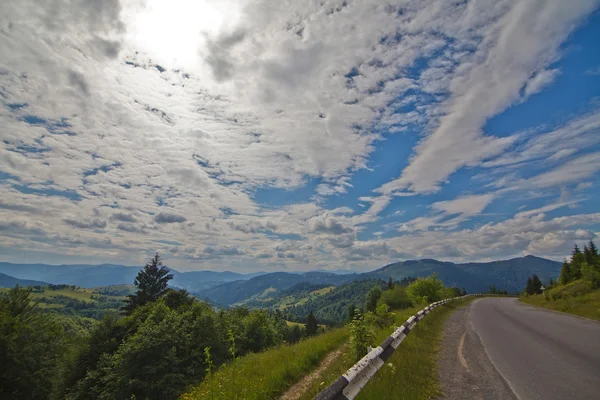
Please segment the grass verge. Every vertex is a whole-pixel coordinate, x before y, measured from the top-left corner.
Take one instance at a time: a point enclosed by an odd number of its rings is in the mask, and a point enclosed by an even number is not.
[[[369,382],[357,397],[359,399],[399,399],[408,400],[429,399],[441,394],[438,373],[439,364],[437,358],[439,353],[445,321],[457,307],[463,306],[474,299],[468,298],[451,302],[437,309],[423,319],[403,342],[388,361]]]
[[[348,340],[348,332],[346,328],[332,330],[319,336],[307,339],[293,345],[284,345],[259,353],[248,355],[222,367],[196,387],[191,388],[188,392],[181,396],[182,400],[208,399],[212,400],[231,399],[263,400],[276,398],[297,381],[312,371],[327,354],[343,345]]]
[[[520,301],[528,304],[592,319],[600,320],[600,289],[593,289],[584,281],[578,280],[565,285],[558,286],[547,291],[547,293],[539,295],[521,296]]]
[[[456,308],[470,302],[473,298],[455,301],[439,308],[424,318],[403,342],[386,364],[377,373],[357,397],[357,399],[401,399],[405,400],[428,399],[440,394],[438,374],[438,362],[437,358],[442,337],[444,322]],[[329,369],[323,372],[321,379],[310,387],[300,399],[305,400],[310,400],[354,364],[354,360],[346,353],[331,364]],[[408,309],[395,312],[397,325],[401,324],[419,309]],[[375,331],[377,345],[393,332],[389,327]]]

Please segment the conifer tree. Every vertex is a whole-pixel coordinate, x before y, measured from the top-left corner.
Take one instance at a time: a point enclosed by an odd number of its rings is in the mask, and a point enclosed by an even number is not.
[[[156,300],[164,295],[168,292],[168,282],[173,278],[173,274],[170,274],[170,270],[162,264],[162,260],[157,252],[155,255],[138,274],[134,281],[134,283],[138,290],[133,295],[129,295],[126,301],[128,303],[122,308],[128,315],[137,307]]]
[[[312,311],[311,311],[308,316],[307,318],[307,322],[305,326],[305,331],[307,336],[311,336],[315,335],[318,331],[318,322]]]

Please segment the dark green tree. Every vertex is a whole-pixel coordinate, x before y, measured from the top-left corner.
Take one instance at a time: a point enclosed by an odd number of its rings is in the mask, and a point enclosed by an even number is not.
[[[305,332],[307,336],[312,336],[318,333],[319,328],[318,323],[318,322],[312,311],[311,311],[307,317],[307,321],[305,327]]]
[[[533,274],[532,279],[531,277],[532,283],[533,294],[540,294],[542,293],[542,289],[541,288],[543,285],[540,279],[537,275],[538,274]]]
[[[600,260],[598,252],[598,248],[596,246],[593,241],[590,240],[587,246],[584,246],[584,254],[585,262],[589,265],[593,265],[597,266],[600,264]]]
[[[162,260],[157,252],[156,255],[145,266],[138,274],[134,281],[135,285],[138,289],[135,294],[127,296],[126,304],[123,308],[126,314],[130,314],[137,307],[145,305],[146,303],[155,301],[165,294],[168,289],[168,282],[173,278],[173,274],[170,274],[170,270],[162,264]]]
[[[194,297],[189,294],[186,289],[174,289],[168,288],[164,294],[165,304],[169,307],[175,309],[184,306],[190,306],[195,302]]]
[[[302,330],[299,325],[294,325],[289,329],[288,339],[287,339],[289,343],[295,343],[299,341],[302,337]]]
[[[30,290],[17,286],[0,298],[0,399],[49,399],[57,382],[58,365],[63,355],[68,348],[65,333],[60,324],[49,315],[39,312],[31,299]]]
[[[559,283],[563,285],[564,285],[572,281],[572,277],[571,264],[567,261],[565,260],[562,265],[559,278]]]
[[[377,307],[377,303],[382,295],[382,291],[380,287],[378,286],[373,286],[367,293],[365,301],[365,310],[368,311],[374,312],[375,311]]]
[[[393,289],[394,285],[391,277],[389,277],[387,285],[387,289],[389,290]]]
[[[531,277],[528,277],[526,285],[525,292],[529,295],[535,294],[534,293],[535,291],[533,286],[533,282]]]

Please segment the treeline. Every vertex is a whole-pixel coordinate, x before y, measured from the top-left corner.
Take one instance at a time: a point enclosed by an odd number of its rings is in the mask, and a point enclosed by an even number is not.
[[[280,313],[240,308],[217,311],[208,304],[197,300],[185,291],[168,288],[168,283],[172,276],[157,254],[135,278],[136,294],[129,295],[122,312],[106,316],[87,331],[78,326],[67,330],[63,316],[40,312],[27,289],[16,287],[0,299],[0,399],[173,399],[178,397],[189,384],[201,382],[207,370],[207,359],[215,368],[231,359],[233,345],[235,357],[259,351],[286,341],[298,341],[302,335],[318,333],[317,319],[312,316],[306,329],[288,326]]]
[[[591,239],[588,244],[584,246],[583,252],[576,244],[574,247],[569,261],[565,260],[562,266],[559,281],[560,284],[564,285],[579,279],[590,282],[595,287],[600,287],[600,258],[598,249]]]
[[[576,243],[569,259],[563,262],[558,280],[550,279],[545,286],[536,274],[528,278],[524,292],[527,295],[541,294],[544,290],[553,288],[561,285],[563,286],[576,281],[581,281],[589,285],[591,289],[600,288],[600,257],[598,249],[593,241],[590,240],[584,247],[582,251]]]

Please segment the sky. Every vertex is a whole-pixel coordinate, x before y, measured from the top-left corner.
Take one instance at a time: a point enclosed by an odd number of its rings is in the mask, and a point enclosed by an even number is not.
[[[0,261],[27,263],[114,263],[139,266],[158,250],[168,265],[182,271],[207,269],[240,271],[367,270],[400,260],[430,258],[459,262],[503,259],[531,254],[561,261],[574,245],[600,236],[600,44],[600,2],[595,0],[358,1],[226,0],[22,0],[0,4]]]

